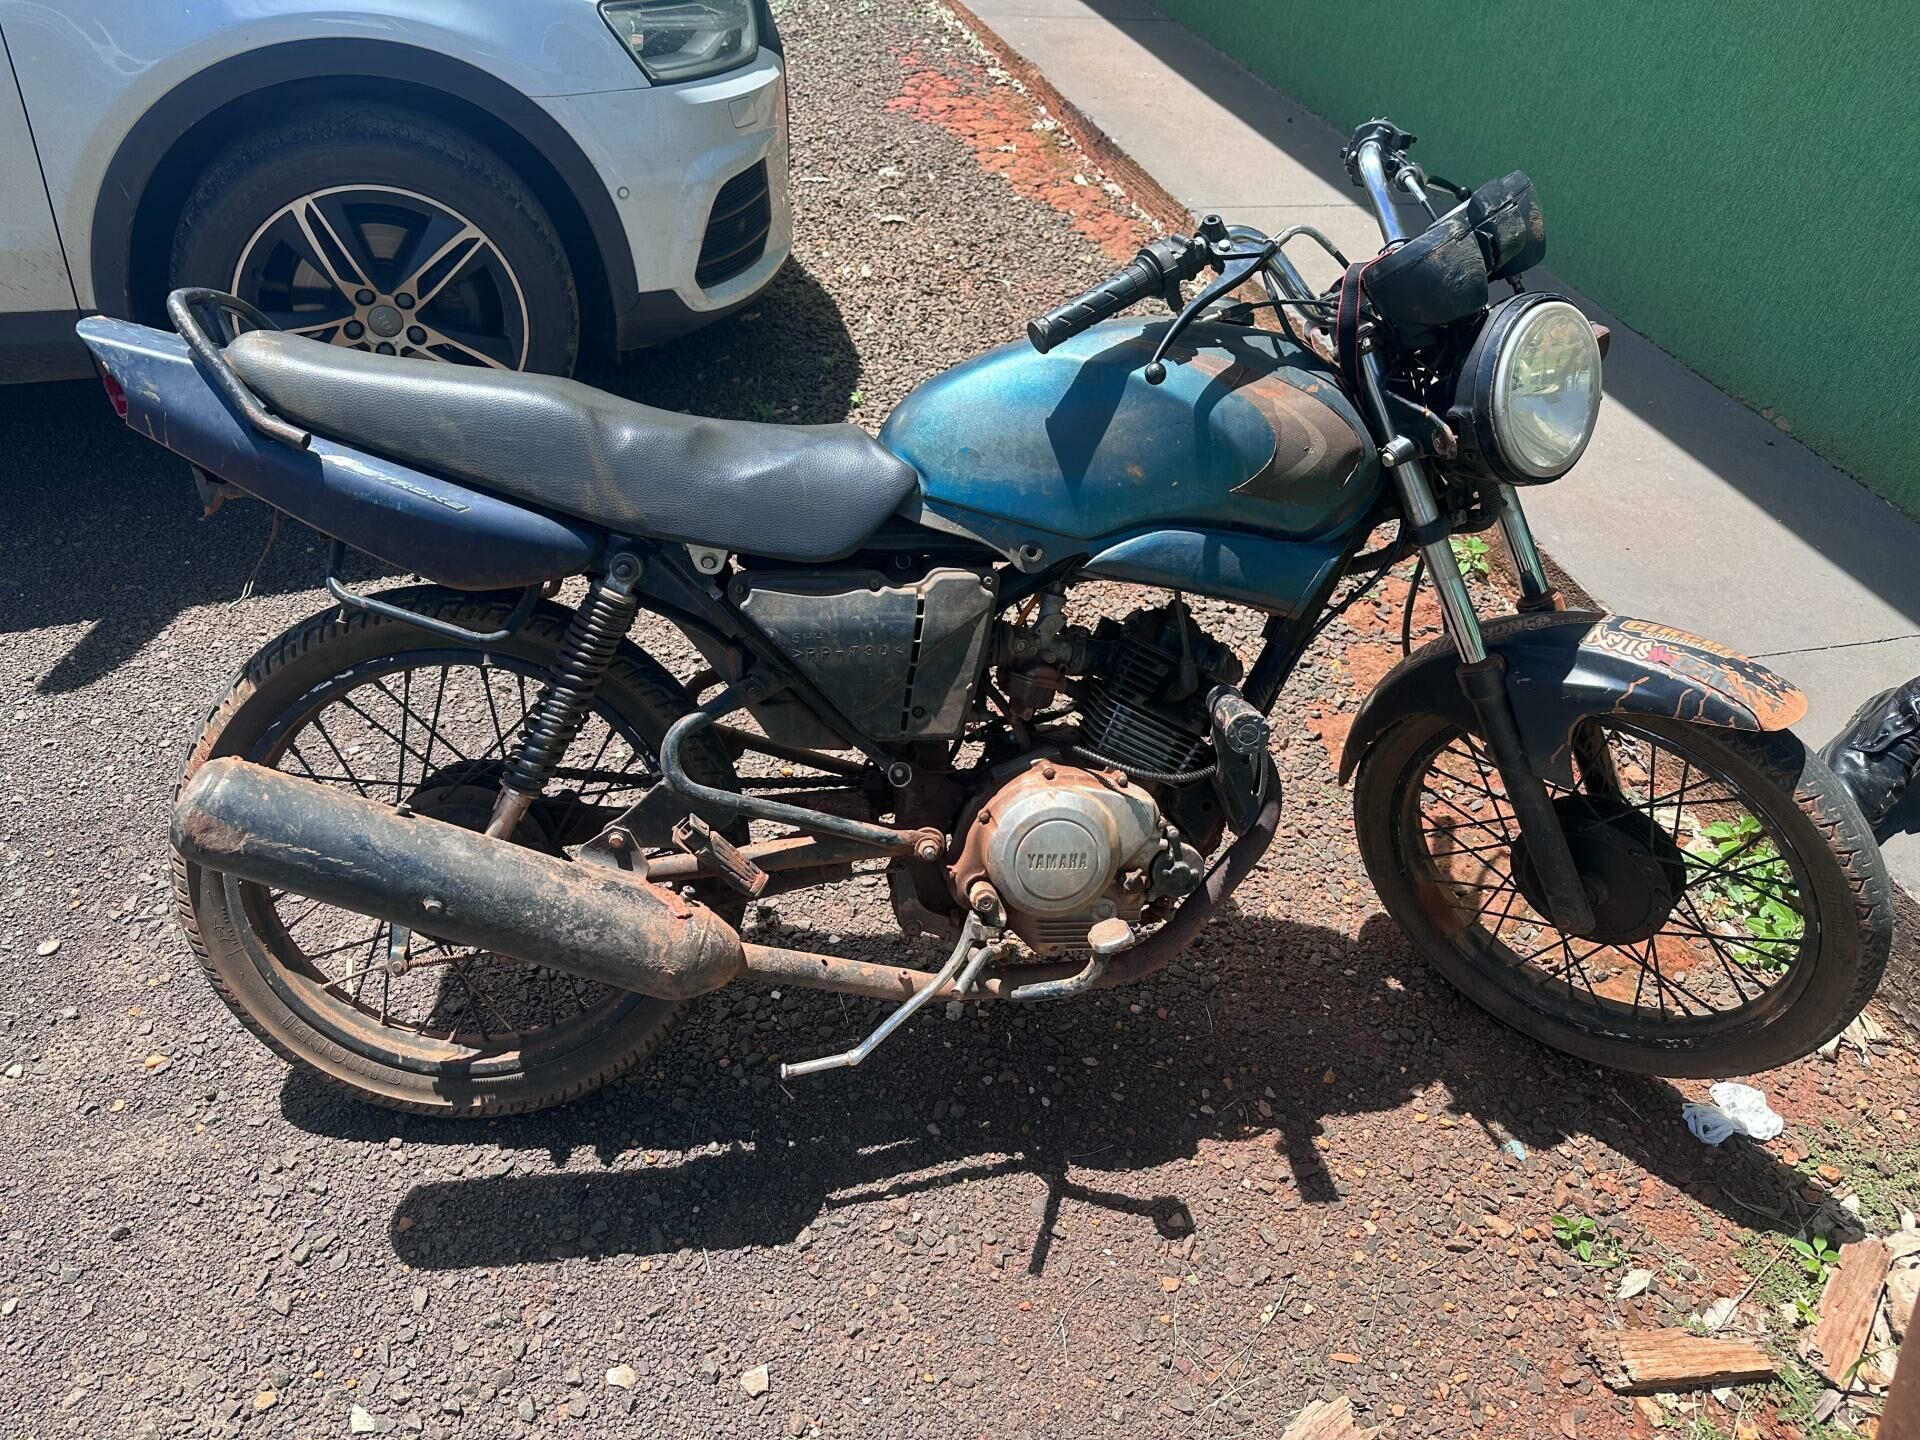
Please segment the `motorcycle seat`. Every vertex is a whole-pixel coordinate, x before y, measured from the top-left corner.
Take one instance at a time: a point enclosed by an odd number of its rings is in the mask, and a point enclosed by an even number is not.
[[[838,559],[857,549],[917,486],[917,472],[854,424],[778,425],[695,417],[626,400],[565,378],[472,368],[362,352],[280,332],[250,330],[227,345],[224,357],[243,382],[279,414],[331,440],[617,531],[804,563]]]

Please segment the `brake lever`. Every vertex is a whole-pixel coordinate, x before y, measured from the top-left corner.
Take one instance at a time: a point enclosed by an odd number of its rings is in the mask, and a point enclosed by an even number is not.
[[[1164,358],[1173,342],[1200,314],[1221,297],[1237,288],[1273,258],[1279,247],[1270,239],[1260,250],[1251,255],[1239,254],[1218,256],[1222,269],[1220,276],[1200,291],[1181,311],[1163,335],[1142,374],[1149,384],[1158,385],[1164,382],[1167,372]],[[1235,269],[1234,262],[1248,261],[1244,268]]]

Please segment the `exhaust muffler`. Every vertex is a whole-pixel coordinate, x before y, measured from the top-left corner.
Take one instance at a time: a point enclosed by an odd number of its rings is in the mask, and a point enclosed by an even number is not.
[[[611,867],[578,864],[424,817],[410,816],[350,792],[233,758],[207,762],[177,800],[171,839],[183,858],[211,869],[383,920],[453,944],[471,946],[664,1000],[684,1000],[719,988],[739,974],[745,964],[739,933],[706,906]]]

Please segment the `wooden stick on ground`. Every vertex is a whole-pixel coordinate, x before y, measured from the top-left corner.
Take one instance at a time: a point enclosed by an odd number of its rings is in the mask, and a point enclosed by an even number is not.
[[[1839,1266],[1829,1277],[1820,1301],[1818,1323],[1801,1347],[1804,1355],[1826,1379],[1844,1388],[1850,1381],[1870,1335],[1891,1258],[1887,1245],[1877,1239],[1869,1239],[1842,1246]]]
[[[1361,1429],[1354,1418],[1349,1399],[1344,1395],[1332,1402],[1314,1401],[1301,1411],[1282,1436],[1282,1440],[1371,1440],[1380,1434],[1384,1427]]]
[[[1631,1394],[1692,1391],[1766,1380],[1774,1375],[1774,1363],[1759,1347],[1743,1342],[1697,1335],[1683,1328],[1589,1331],[1585,1338],[1587,1348],[1599,1365],[1604,1383],[1617,1392]]]

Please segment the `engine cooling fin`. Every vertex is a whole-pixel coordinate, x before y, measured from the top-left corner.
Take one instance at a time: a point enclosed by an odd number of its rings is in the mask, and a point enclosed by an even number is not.
[[[1197,629],[1180,602],[1156,610],[1136,612],[1121,623],[1103,621],[1094,639],[1103,661],[1082,689],[1080,725],[1084,757],[1158,783],[1191,783],[1213,773],[1210,745],[1211,724],[1203,697],[1213,681],[1236,679],[1239,666],[1231,651]]]

